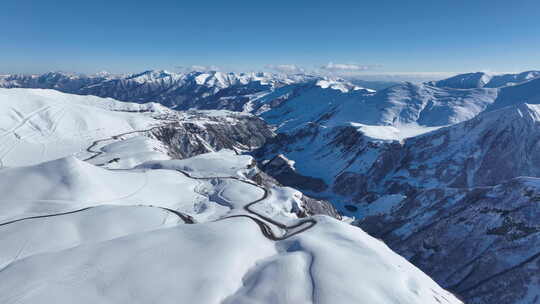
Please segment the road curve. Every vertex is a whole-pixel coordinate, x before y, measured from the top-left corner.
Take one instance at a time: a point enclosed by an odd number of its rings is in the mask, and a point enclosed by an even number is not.
[[[104,153],[103,151],[96,151],[92,149],[101,142],[119,138],[120,137],[131,134],[138,133],[149,132],[154,130],[155,129],[161,128],[166,126],[175,124],[175,122],[165,124],[152,127],[148,129],[131,131],[122,133],[117,135],[111,136],[107,138],[97,140],[93,141],[91,145],[85,150],[90,153],[94,153],[95,154],[83,160],[84,161],[88,161]]]
[[[182,170],[176,170],[189,178],[197,180],[227,179],[235,180],[254,186],[259,187],[264,193],[262,197],[245,205],[243,210],[255,216],[247,215],[236,215],[222,218],[218,220],[240,217],[247,217],[254,221],[261,229],[265,237],[274,241],[283,240],[305,231],[311,228],[317,224],[316,220],[311,218],[301,221],[293,225],[288,226],[269,217],[255,211],[251,207],[255,204],[259,203],[264,200],[269,196],[269,190],[264,187],[253,182],[242,179],[232,176],[210,177],[195,177]],[[266,222],[278,227],[283,230],[285,230],[285,234],[282,236],[276,236]],[[291,232],[291,230],[302,226],[306,227]]]
[[[218,219],[217,221],[243,217],[248,218],[255,222],[259,227],[263,235],[267,238],[273,241],[277,241],[286,239],[310,229],[318,223],[315,219],[309,218],[289,226],[251,209],[252,206],[266,199],[270,194],[268,189],[251,181],[232,176],[210,177],[195,177],[182,170],[176,170],[190,179],[199,180],[228,179],[234,180],[248,184],[252,186],[259,187],[264,193],[262,197],[245,205],[243,208],[250,215],[234,215]],[[88,161],[102,154],[104,151],[96,151],[92,149],[101,142],[106,141],[130,134],[137,133],[148,132],[164,126],[160,125],[148,129],[126,132],[103,139],[93,141],[86,151],[95,154],[83,160]],[[87,210],[99,206],[91,206],[71,211],[45,215],[34,216],[12,220],[0,224],[2,226],[26,220],[59,216]],[[182,213],[176,210],[152,205],[140,205],[138,206],[156,207],[175,214],[187,224],[194,224],[195,220],[190,215]],[[269,224],[273,225],[285,231],[283,235],[275,235]],[[302,226],[306,226],[296,230],[295,229]]]

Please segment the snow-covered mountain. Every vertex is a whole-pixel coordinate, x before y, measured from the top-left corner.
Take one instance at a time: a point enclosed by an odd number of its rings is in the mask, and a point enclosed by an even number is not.
[[[376,92],[361,90],[344,91],[330,90],[315,86],[284,86],[257,100],[260,105],[257,112],[265,121],[276,126],[277,136],[272,138],[257,153],[259,158],[269,160],[280,154],[294,162],[298,174],[324,180],[326,186],[318,187],[319,191],[330,188],[342,173],[359,171],[374,180],[367,170],[380,163],[379,157],[388,157],[390,161],[400,162],[399,156],[409,141],[411,146],[427,146],[424,142],[417,144],[423,138],[419,135],[447,126],[475,122],[477,117],[490,117],[489,113],[498,111],[509,106],[511,110],[506,110],[503,121],[495,123],[489,122],[482,132],[497,133],[493,128],[506,128],[509,123],[529,123],[540,100],[540,79],[532,79],[521,84],[499,88],[481,88],[465,89],[441,88],[423,84],[405,83]],[[438,158],[433,164],[440,167],[441,153],[455,154],[465,146],[476,149],[467,142],[447,143],[440,151],[429,151],[424,154]],[[519,133],[522,128],[512,125],[512,136],[521,140],[511,148],[519,147],[532,151],[530,145],[521,145],[536,137]],[[466,171],[464,160],[445,174],[455,180]],[[480,142],[471,131],[462,131],[456,137],[456,141],[470,140]],[[500,158],[505,156],[498,151],[491,151],[485,155]],[[411,159],[426,166],[421,155],[413,155]],[[437,143],[442,140],[432,137],[425,142]],[[536,176],[536,171],[526,172],[521,174]],[[514,177],[515,171],[504,171]],[[409,182],[412,177],[400,177]],[[316,190],[308,187],[304,190]],[[498,142],[503,137],[497,137]]]
[[[324,197],[332,202],[340,211],[358,218],[358,225],[394,245],[395,249],[432,275],[444,286],[457,292],[473,303],[491,303],[498,298],[498,303],[527,303],[538,294],[537,276],[526,264],[523,271],[510,272],[513,267],[519,268],[521,258],[535,260],[534,252],[526,252],[513,243],[515,250],[501,250],[498,258],[492,259],[475,244],[479,239],[487,243],[493,236],[485,232],[494,227],[482,228],[486,219],[470,220],[470,228],[482,231],[469,240],[462,234],[450,235],[456,230],[441,231],[445,217],[453,212],[471,212],[476,209],[474,192],[483,187],[496,187],[522,176],[540,177],[537,155],[540,140],[539,79],[534,78],[516,85],[509,85],[498,88],[477,88],[465,89],[406,83],[376,92],[321,92],[311,89],[281,101],[280,106],[269,109],[260,115],[268,122],[276,125],[277,136],[269,140],[257,153],[258,158],[271,161],[277,158],[282,160],[265,170],[285,184],[289,183],[315,196]],[[476,261],[476,255],[480,254],[500,268],[484,276],[471,274],[461,286],[454,286],[457,281],[448,279],[448,268],[471,270]],[[419,241],[429,236],[437,240],[437,264],[434,259],[422,260],[415,256],[427,250],[419,244],[409,244],[407,235],[417,235]],[[459,243],[464,247],[479,248],[472,254],[463,256],[455,268],[454,259],[460,259],[459,252],[450,253],[452,244]],[[505,192],[498,192],[496,199],[488,200],[495,210],[513,209],[507,206]],[[533,239],[538,237],[538,225],[534,219],[517,225],[530,233]],[[452,194],[452,202],[462,200],[464,194],[472,195],[459,206],[469,204],[470,211],[452,208],[448,192]],[[503,216],[492,215],[491,221],[512,221],[512,217],[503,212]],[[524,196],[518,204],[534,204]],[[499,236],[504,239],[513,237],[505,232]],[[539,209],[534,205],[531,212],[536,215]],[[524,276],[531,278],[524,282],[518,282]],[[510,271],[507,276],[497,270]],[[531,248],[539,248],[534,240]],[[483,285],[489,277],[490,284]],[[531,244],[528,239],[522,244]],[[504,285],[508,279],[512,284]],[[509,295],[501,301],[503,294]]]
[[[328,210],[327,203],[310,198],[295,189],[281,186],[260,170],[254,158],[238,153],[262,145],[273,133],[262,120],[251,115],[220,110],[177,112],[156,104],[127,103],[91,96],[80,96],[40,89],[0,89],[3,166],[0,171],[0,303],[150,303],[435,303],[462,303],[458,299],[380,241],[346,222],[324,215],[310,216],[314,210]]]
[[[144,104],[121,102],[113,99],[67,94],[53,90],[41,89],[0,89],[0,102],[2,106],[0,114],[0,124],[2,140],[0,144],[0,157],[2,166],[13,166],[26,165],[51,160],[74,153],[83,158],[94,155],[87,149],[95,141],[125,134],[128,136],[149,134],[148,139],[140,141],[140,145],[148,145],[147,149],[152,150],[156,144],[147,142],[159,140],[170,155],[186,157],[225,148],[230,149],[244,150],[262,145],[266,139],[274,135],[263,121],[251,115],[226,111],[199,111],[177,112],[155,103]],[[95,150],[108,141],[101,141],[91,148]]]
[[[341,79],[337,79],[300,74],[296,75],[286,75],[266,73],[226,73],[217,71],[177,73],[161,70],[151,70],[140,73],[127,75],[74,75],[58,72],[48,73],[40,75],[8,75],[0,76],[0,87],[7,88],[43,88],[54,89],[64,92],[85,95],[91,95],[114,98],[118,100],[143,103],[153,101],[178,110],[197,109],[224,109],[236,111],[250,111],[248,103],[270,92],[274,89],[288,84],[318,83],[319,86],[335,88],[341,90],[348,90],[357,87]]]
[[[478,88],[495,88],[514,85],[540,77],[540,71],[528,71],[516,74],[506,74],[494,75],[484,72],[480,72],[461,74],[442,80],[431,82],[428,83],[433,86],[463,89]]]
[[[284,210],[297,217],[313,214],[324,214],[341,219],[334,207],[346,215],[357,217],[355,224],[389,243],[391,247],[432,276],[444,287],[456,292],[472,303],[529,303],[540,296],[535,264],[538,258],[538,233],[535,177],[540,177],[537,155],[540,128],[540,72],[532,71],[517,74],[495,75],[476,73],[460,75],[444,80],[419,84],[401,83],[376,91],[360,88],[344,80],[302,75],[284,76],[269,74],[229,74],[214,72],[171,73],[164,71],[150,71],[139,74],[123,76],[100,75],[74,89],[73,93],[106,96],[138,102],[118,112],[116,102],[111,108],[118,115],[152,129],[123,136],[106,133],[103,141],[81,143],[69,153],[100,167],[112,169],[147,170],[188,170],[192,176],[225,175],[255,180],[265,187],[284,189],[281,185],[296,187],[308,195],[299,194],[296,203],[260,207],[267,211]],[[14,76],[3,76],[0,86],[11,87],[37,85],[73,88],[80,76],[58,77],[58,82],[49,74],[49,81],[21,80]],[[235,155],[211,155],[187,161],[199,165],[196,170],[183,161],[168,159],[190,157],[223,148],[239,151],[255,150],[256,162],[250,159],[241,170],[236,160],[228,167]],[[211,111],[176,112],[159,105],[147,106],[143,101],[153,101],[179,109],[197,108]],[[25,120],[27,116],[10,112],[4,116],[16,121]],[[210,194],[210,200],[231,207],[219,195]],[[11,159],[12,165],[37,164],[38,160],[15,163]],[[33,124],[28,124],[29,133],[35,132]],[[17,109],[21,114],[33,112]],[[221,189],[203,193],[220,193]],[[112,103],[111,99],[98,99]],[[233,110],[237,113],[215,109]]]

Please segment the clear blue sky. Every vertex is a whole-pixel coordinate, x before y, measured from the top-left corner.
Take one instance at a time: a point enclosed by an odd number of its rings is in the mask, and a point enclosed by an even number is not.
[[[108,0],[78,1],[27,0],[23,1],[4,1],[0,8],[0,73],[34,73],[56,70],[91,72],[106,70],[113,72],[132,72],[155,68],[173,69],[177,66],[204,65],[215,65],[227,70],[257,70],[269,65],[292,64],[309,68],[315,68],[329,63],[367,65],[371,70],[361,73],[416,72],[459,72],[479,70],[503,71],[520,71],[528,69],[540,69],[540,0],[534,0],[447,0],[305,1],[301,0],[247,1],[240,0],[218,1],[167,0],[141,1]]]

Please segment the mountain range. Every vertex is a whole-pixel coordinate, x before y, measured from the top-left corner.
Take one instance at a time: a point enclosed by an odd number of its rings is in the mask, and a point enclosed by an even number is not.
[[[237,302],[267,299],[277,287],[268,282],[286,274],[292,278],[303,277],[304,267],[293,273],[282,272],[296,262],[302,265],[327,254],[307,248],[310,231],[330,246],[337,246],[330,257],[343,257],[320,267],[317,273],[328,272],[339,276],[347,270],[334,265],[365,265],[351,268],[344,281],[367,286],[358,293],[389,297],[384,288],[398,288],[393,284],[375,286],[351,274],[366,265],[363,258],[342,250],[335,237],[347,229],[339,226],[348,221],[385,242],[392,250],[408,259],[443,287],[460,296],[467,303],[534,303],[539,300],[540,208],[538,204],[540,169],[538,155],[540,147],[540,71],[529,71],[517,74],[493,75],[481,72],[458,75],[447,79],[422,83],[398,83],[376,90],[359,86],[360,82],[310,75],[242,74],[215,72],[172,73],[165,71],[149,71],[138,74],[116,76],[108,75],[83,76],[57,73],[30,76],[20,75],[0,75],[1,92],[4,138],[1,155],[5,173],[18,168],[56,173],[54,168],[95,166],[101,170],[185,170],[191,174],[224,174],[248,178],[273,189],[298,189],[295,204],[291,194],[274,193],[279,198],[260,206],[261,210],[280,219],[279,210],[298,218],[322,213],[340,224],[320,224],[329,221],[322,215],[316,215],[320,228],[300,233],[291,244],[277,246],[286,257],[266,258],[252,270],[243,274],[243,284],[227,301]],[[206,190],[209,202],[193,205],[158,204],[155,199],[143,198],[154,205],[179,210],[201,222],[224,217],[223,207],[235,209],[231,204],[240,197],[224,199],[219,193],[238,195],[247,190],[229,189],[219,180]],[[332,276],[315,277],[311,274],[311,284],[319,282],[340,295],[351,294],[341,300],[331,299],[325,291],[311,297],[326,303],[359,301],[395,303],[391,297],[379,301],[343,289],[330,284]],[[422,297],[429,283],[405,283],[407,292],[397,296],[403,302],[455,301],[434,288],[425,298],[410,298],[409,292]],[[45,192],[40,196],[26,198],[20,191],[11,201],[58,200]],[[89,261],[93,249],[75,254],[77,269]],[[301,292],[284,301],[295,303],[306,301],[307,287],[297,287]],[[253,156],[243,165],[237,165],[237,153]],[[26,174],[14,172],[8,180],[27,180]],[[132,237],[127,246],[145,246],[143,240]],[[229,171],[219,163],[234,162],[239,171]],[[15,208],[11,203],[4,210],[36,210],[36,206]],[[73,155],[85,162],[70,158],[55,163],[55,158]],[[69,180],[85,173],[62,173]],[[227,230],[225,238],[231,242],[233,231]],[[136,131],[138,136],[117,136]],[[212,154],[200,162],[196,158]],[[362,255],[357,247],[349,250]],[[230,153],[216,152],[227,148]],[[343,246],[354,246],[345,240]]]

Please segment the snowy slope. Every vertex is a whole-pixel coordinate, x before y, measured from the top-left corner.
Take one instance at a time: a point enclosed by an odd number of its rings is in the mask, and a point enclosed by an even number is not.
[[[343,137],[348,139],[335,146],[352,150],[354,157],[354,161],[332,179],[334,192],[351,198],[358,203],[361,209],[367,206],[373,206],[375,199],[382,195],[391,194],[408,195],[419,189],[432,188],[469,188],[483,186],[494,186],[507,180],[521,176],[540,176],[540,169],[537,156],[540,148],[540,109],[538,105],[520,104],[484,113],[468,121],[435,130],[428,133],[408,138],[401,142],[381,142],[377,144],[365,145],[365,137],[357,135],[351,130]],[[369,160],[365,166],[357,166]]]
[[[0,188],[4,194],[9,187],[8,197],[2,197],[2,222],[32,216],[63,212],[77,208],[96,206],[92,209],[50,217],[22,220],[0,226],[0,237],[10,246],[2,246],[0,253],[4,267],[0,275],[0,300],[4,303],[15,301],[26,303],[48,302],[67,303],[76,299],[80,303],[111,303],[115,302],[146,303],[150,300],[164,302],[214,303],[222,301],[229,303],[270,303],[278,299],[283,303],[317,302],[322,303],[349,302],[392,303],[460,303],[453,296],[440,288],[428,277],[380,242],[359,229],[326,217],[315,217],[315,227],[278,242],[266,239],[255,222],[247,218],[224,218],[225,214],[203,217],[212,210],[238,208],[262,196],[260,188],[243,183],[216,179],[207,181],[191,179],[173,170],[128,171],[112,172],[69,158],[33,166],[0,170]],[[174,214],[154,207],[165,207],[182,211],[196,219],[200,223],[192,226],[171,218]],[[224,162],[215,157],[207,157],[205,167],[213,161]],[[202,164],[195,158],[191,168],[196,168]],[[27,185],[34,185],[34,192],[26,191]],[[295,223],[295,217],[290,215],[288,222]],[[47,236],[54,236],[54,242],[50,242]],[[236,214],[245,214],[239,208]]]
[[[539,177],[540,111],[538,107],[540,82],[531,72],[521,83],[507,83],[490,89],[486,83],[480,88],[464,88],[437,87],[430,84],[402,84],[376,92],[354,96],[350,93],[299,93],[282,102],[280,106],[262,113],[262,117],[278,126],[278,135],[259,150],[257,156],[264,160],[273,160],[278,154],[293,163],[296,175],[303,176],[304,183],[283,174],[274,176],[282,183],[295,186],[313,196],[329,199],[340,212],[359,219],[357,225],[380,237],[447,288],[451,289],[472,303],[532,303],[538,298],[538,225],[536,221],[538,182],[521,183],[520,176]],[[314,178],[325,182],[325,187],[312,187]],[[280,172],[272,168],[269,173]]]
[[[148,129],[157,124],[163,123],[155,118],[171,111],[157,104],[140,104],[119,102],[111,99],[105,99],[92,96],[80,96],[61,93],[53,90],[7,89],[0,89],[0,158],[2,166],[13,166],[36,163],[83,151],[96,139],[104,138],[131,131]]]
[[[445,79],[433,82],[431,83],[435,86],[440,87],[462,89],[481,88],[486,86],[487,82],[488,84],[492,78],[492,76],[486,73],[482,72],[471,73],[461,74]]]
[[[176,156],[187,157],[224,148],[242,150],[260,145],[273,134],[263,121],[249,114],[243,114],[226,111],[202,111],[176,112],[155,103],[135,103],[121,102],[108,98],[67,94],[53,90],[35,89],[0,89],[0,167],[6,167],[39,163],[68,155],[75,155],[81,159],[88,159],[91,163],[114,168],[130,168],[148,160],[161,160]]]
[[[497,97],[498,89],[477,89],[465,90],[433,87],[425,84],[404,83],[374,93],[366,90],[358,90],[345,92],[313,86],[295,87],[290,86],[281,88],[256,101],[265,104],[270,104],[278,102],[280,106],[268,107],[262,106],[258,114],[268,122],[277,125],[280,132],[288,132],[302,127],[309,123],[321,123],[328,127],[342,126],[352,122],[375,126],[379,125],[396,127],[412,125],[433,126],[442,126],[460,122],[474,117],[486,109]]]
[[[76,96],[48,90],[11,89],[3,91],[2,126],[7,136],[23,148],[38,140],[47,149],[57,146],[54,154],[32,152],[8,154],[2,159],[8,164],[0,170],[0,303],[146,303],[150,302],[171,303],[361,303],[462,303],[422,272],[387,247],[358,228],[326,216],[300,218],[305,200],[299,191],[266,182],[257,183],[247,178],[261,179],[252,157],[225,150],[179,160],[169,159],[176,132],[193,136],[182,151],[200,151],[191,147],[194,143],[214,148],[226,143],[221,137],[242,141],[259,126],[250,115],[233,116],[227,111],[176,113],[152,104],[132,104],[94,97]],[[124,134],[155,126],[159,130]],[[61,110],[65,113],[58,118],[53,114]],[[68,132],[76,127],[76,134]],[[86,131],[87,137],[78,136]]]

